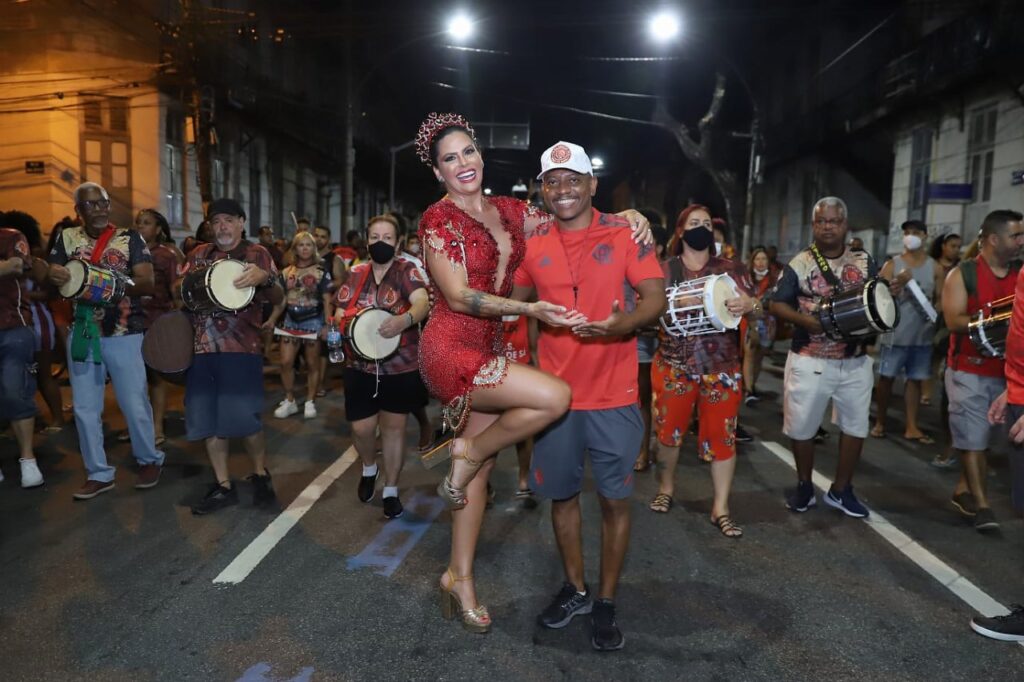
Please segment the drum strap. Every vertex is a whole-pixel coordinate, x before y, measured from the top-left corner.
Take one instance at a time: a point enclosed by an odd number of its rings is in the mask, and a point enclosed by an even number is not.
[[[76,300],[75,311],[72,329],[72,341],[71,352],[72,360],[76,362],[84,362],[90,359],[95,364],[101,364],[101,351],[100,342],[101,334],[94,317],[94,307]],[[115,227],[111,225],[97,238],[90,260],[92,264],[99,265],[103,253],[116,231]]]
[[[833,288],[836,294],[841,287],[841,282],[830,267],[825,257],[821,253],[816,244],[812,243],[810,247],[811,252],[821,273],[826,280]]]

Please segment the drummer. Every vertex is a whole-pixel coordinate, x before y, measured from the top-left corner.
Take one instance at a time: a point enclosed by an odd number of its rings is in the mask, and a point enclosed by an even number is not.
[[[237,487],[230,479],[228,463],[229,438],[242,438],[254,470],[248,478],[254,488],[253,505],[260,508],[272,507],[277,501],[265,460],[265,445],[261,415],[264,408],[264,391],[260,329],[263,301],[276,302],[281,296],[276,267],[266,248],[243,239],[246,213],[235,200],[223,198],[211,202],[206,213],[213,233],[213,243],[199,245],[190,252],[181,273],[182,277],[195,270],[229,258],[245,263],[244,272],[232,283],[238,288],[255,287],[257,293],[245,308],[231,313],[193,313],[195,357],[187,375],[185,394],[186,435],[189,441],[203,440],[216,478],[203,498],[191,508],[193,514],[204,515],[238,503]],[[174,287],[180,293],[181,279]]]
[[[966,334],[968,324],[986,304],[1013,294],[1024,238],[1021,212],[997,210],[988,214],[981,225],[978,239],[979,251],[977,257],[965,259],[950,272],[943,287],[942,308],[946,324],[951,333],[945,378],[945,385],[949,400],[950,427],[953,447],[962,453],[963,469],[951,501],[957,511],[971,520],[977,531],[995,530],[999,524],[990,507],[986,492],[988,471],[985,453],[990,441],[991,429],[987,419],[988,407],[1006,388],[1003,358],[983,357]]]
[[[169,223],[163,215],[154,209],[142,209],[136,216],[134,228],[144,239],[152,257],[154,277],[154,291],[152,296],[142,297],[142,303],[144,314],[144,327],[147,331],[157,318],[175,308],[176,304],[172,291],[173,284],[177,278],[178,270],[184,260],[184,255],[175,246],[170,234]],[[167,383],[160,374],[147,367],[147,377],[149,384],[149,392],[154,416],[155,442],[158,447],[165,442],[164,427],[164,418],[166,410]],[[118,440],[127,440],[131,435],[126,433]]]
[[[418,362],[419,324],[429,311],[429,297],[422,278],[410,262],[395,258],[400,236],[398,222],[392,215],[381,215],[370,219],[367,228],[367,244],[370,262],[355,265],[336,295],[336,318],[342,322],[342,333],[350,333],[346,326],[359,312],[371,308],[382,308],[393,314],[378,329],[380,335],[389,339],[401,335],[398,351],[386,358],[367,359],[350,352],[343,375],[346,418],[351,424],[355,446],[362,462],[362,472],[357,490],[358,499],[365,504],[373,499],[378,475],[376,431],[380,428],[384,471],[383,504],[384,515],[390,519],[402,516],[403,509],[398,493],[399,476],[403,465],[407,415],[427,403],[428,395],[420,377]]]
[[[696,406],[698,415],[698,456],[710,465],[714,494],[710,520],[725,537],[739,538],[744,531],[730,519],[729,496],[735,471],[737,414],[743,397],[738,331],[734,330],[684,337],[671,334],[662,329],[652,371],[655,419],[659,441],[659,491],[650,504],[651,511],[667,513],[674,503],[675,470],[681,445]],[[731,315],[758,318],[763,314],[761,302],[752,296],[753,287],[744,264],[727,256],[712,253],[715,243],[710,212],[706,207],[694,204],[684,208],[677,220],[677,230],[681,230],[682,253],[662,263],[666,284],[672,285],[713,275],[728,274],[738,286],[737,295],[723,302]],[[669,296],[669,310],[678,303]]]
[[[833,420],[842,432],[839,444],[839,460],[833,484],[823,497],[824,502],[850,516],[863,518],[870,512],[854,495],[852,480],[869,426],[869,409],[873,382],[872,359],[866,354],[864,342],[832,340],[825,335],[816,312],[821,303],[837,292],[860,284],[877,275],[877,267],[868,252],[846,248],[846,238],[848,229],[846,204],[838,197],[824,197],[815,203],[812,210],[812,245],[798,253],[784,269],[771,299],[770,312],[781,320],[794,325],[793,339],[784,372],[784,433],[790,437],[796,462],[798,481],[795,491],[787,497],[787,507],[796,512],[804,512],[817,503],[812,481],[815,437],[829,399],[833,400]]]
[[[315,399],[320,380],[320,333],[331,315],[331,286],[332,278],[325,261],[319,256],[314,235],[304,231],[296,234],[285,256],[287,264],[280,275],[285,295],[263,327],[272,330],[280,338],[281,378],[285,396],[274,412],[275,418],[284,419],[300,411],[294,396],[295,360],[300,348],[303,348],[307,369],[306,400],[303,407],[303,418],[308,419],[317,417]]]
[[[68,363],[76,428],[87,477],[85,484],[72,495],[76,500],[87,500],[114,489],[115,468],[107,463],[103,437],[102,413],[105,402],[105,385],[108,374],[131,438],[132,452],[140,467],[135,487],[143,490],[158,484],[164,455],[155,445],[153,414],[147,391],[145,366],[142,357],[144,315],[140,298],[154,293],[154,276],[151,256],[142,237],[135,231],[117,227],[109,222],[110,200],[106,190],[98,184],[87,182],[78,186],[74,193],[75,208],[82,221],[82,227],[65,227],[49,255],[48,280],[58,288],[70,282],[71,274],[66,266],[70,259],[79,259],[131,279],[125,288],[124,297],[107,305],[92,305],[76,300],[73,324],[68,343]]]

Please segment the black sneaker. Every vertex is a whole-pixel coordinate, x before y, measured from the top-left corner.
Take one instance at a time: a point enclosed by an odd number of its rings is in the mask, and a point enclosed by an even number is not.
[[[753,436],[748,433],[743,427],[737,424],[735,431],[735,438],[736,442],[744,443],[754,441]]]
[[[965,492],[954,495],[951,500],[951,503],[961,515],[973,519],[977,513],[977,509],[975,500],[972,494],[968,492]]]
[[[204,515],[212,513],[226,507],[238,504],[238,498],[237,491],[235,487],[226,488],[216,482],[211,487],[207,494],[196,504],[191,507],[191,512],[195,515]]]
[[[273,506],[277,499],[276,494],[272,486],[271,477],[268,470],[264,469],[264,475],[254,474],[250,475],[248,479],[253,485],[254,490],[253,497],[253,503],[256,508],[267,508]]]
[[[1024,642],[1024,606],[1014,603],[1011,607],[1011,613],[1007,615],[992,617],[975,616],[970,623],[972,629],[979,634],[996,640],[1015,642]]]
[[[539,625],[552,629],[559,629],[564,627],[577,615],[591,613],[593,606],[589,586],[585,585],[585,593],[581,595],[573,584],[566,582],[547,608],[538,616],[537,621]]]
[[[611,600],[599,599],[594,602],[592,614],[592,636],[591,641],[593,648],[599,651],[613,651],[622,649],[624,645],[624,637],[615,620],[615,606]]]
[[[823,429],[820,426],[813,439],[815,443],[821,443],[830,438],[830,433]]]
[[[744,400],[744,404],[749,407],[751,407],[761,400],[760,396],[753,392],[746,394]]]
[[[404,509],[398,496],[394,496],[392,497],[385,497],[382,504],[384,516],[389,519],[394,519],[402,516]]]
[[[379,474],[379,469],[373,476],[361,476],[357,489],[358,498],[361,502],[366,503],[370,502],[374,498],[376,480]]]
[[[797,512],[806,512],[810,507],[814,507],[817,503],[813,485],[810,481],[801,481],[793,492],[787,496],[786,505],[790,510]]]
[[[978,508],[974,517],[974,528],[979,531],[984,531],[999,529],[999,523],[991,509],[987,507],[982,508]]]

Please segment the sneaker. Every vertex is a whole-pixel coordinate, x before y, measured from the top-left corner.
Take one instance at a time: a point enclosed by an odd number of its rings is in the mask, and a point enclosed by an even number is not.
[[[389,519],[399,518],[403,514],[404,509],[398,496],[383,498],[383,504],[382,502],[384,516]]]
[[[226,507],[238,504],[238,497],[235,485],[227,489],[218,483],[214,483],[204,497],[196,504],[191,507],[191,512],[195,515],[204,515],[212,513]]]
[[[748,407],[752,407],[761,400],[759,396],[755,393],[751,392],[746,395],[744,399],[744,404]]]
[[[787,496],[786,505],[790,510],[797,512],[805,512],[810,508],[816,506],[816,497],[813,485],[810,481],[800,481],[794,491]]]
[[[615,606],[611,600],[601,599],[594,602],[591,619],[592,623],[592,635],[591,642],[594,649],[600,651],[613,651],[622,649],[624,645],[624,637],[615,620]]]
[[[364,503],[370,502],[374,498],[376,480],[379,474],[379,468],[378,472],[371,476],[361,476],[357,489],[357,495],[359,500]]]
[[[735,431],[735,438],[736,442],[744,443],[754,441],[753,436],[748,433],[743,427],[737,424]]]
[[[91,499],[101,494],[111,490],[116,486],[114,481],[103,482],[90,479],[77,491],[73,494],[73,498],[77,500],[86,500]]]
[[[593,606],[589,586],[585,585],[585,593],[581,595],[573,584],[566,582],[552,601],[537,618],[538,625],[552,629],[559,629],[564,627],[577,615],[591,613]]]
[[[820,426],[813,439],[815,443],[821,443],[830,438],[830,433],[823,429]]]
[[[264,475],[254,474],[250,475],[247,480],[251,482],[254,488],[253,497],[253,505],[258,508],[267,508],[272,506],[277,500],[276,494],[273,488],[271,477],[268,471],[264,469]]]
[[[160,465],[156,464],[148,464],[140,466],[137,482],[134,487],[137,489],[147,489],[155,487],[158,484],[162,469]]]
[[[977,511],[976,502],[972,494],[967,492],[954,495],[951,499],[951,503],[961,515],[973,519],[976,515]]]
[[[285,399],[279,403],[278,407],[274,411],[274,417],[281,419],[286,418],[297,413],[298,411],[298,406],[294,400]]]
[[[834,508],[838,509],[849,516],[857,518],[864,518],[869,516],[869,510],[861,503],[857,499],[854,494],[852,485],[847,485],[845,489],[836,495],[831,488],[826,493],[823,498],[824,502]]]
[[[978,508],[974,517],[974,528],[979,531],[985,531],[998,529],[1000,525],[994,514],[990,508],[987,507],[983,508]]]
[[[975,616],[971,621],[971,628],[977,633],[990,638],[1002,641],[1019,642],[1024,642],[1024,606],[1014,603],[1011,607],[1011,613],[1007,615],[992,617]]]
[[[317,417],[317,411],[315,406],[314,401],[306,401],[304,405],[304,415],[303,415],[305,419],[311,419]]]
[[[21,470],[21,488],[31,488],[43,485],[44,481],[43,477],[38,467],[36,459],[19,459]]]

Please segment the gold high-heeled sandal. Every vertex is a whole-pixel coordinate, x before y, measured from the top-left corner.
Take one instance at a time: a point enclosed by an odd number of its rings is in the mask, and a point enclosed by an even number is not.
[[[464,488],[458,488],[454,486],[451,478],[454,472],[455,461],[460,459],[466,461],[469,466],[474,470],[478,470],[485,462],[473,460],[464,454],[458,455],[451,453],[449,471],[437,488],[437,493],[446,503],[448,510],[461,510],[468,502]],[[449,446],[449,451],[451,451],[454,441]]]
[[[492,625],[486,606],[480,605],[473,609],[464,609],[460,597],[452,590],[457,582],[473,580],[471,576],[456,577],[450,566],[446,572],[450,580],[450,586],[440,585],[441,593],[441,606],[442,616],[447,620],[453,620],[458,616],[461,620],[463,627],[468,631],[479,634],[487,633]]]

